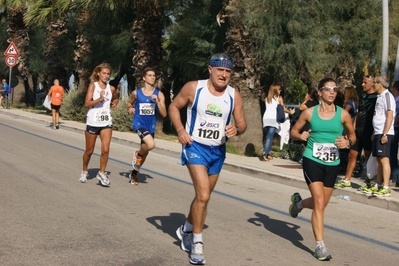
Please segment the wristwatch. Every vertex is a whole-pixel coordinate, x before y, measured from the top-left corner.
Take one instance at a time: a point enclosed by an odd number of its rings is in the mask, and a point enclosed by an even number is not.
[[[348,138],[349,144],[347,147],[347,149],[350,149],[351,148],[353,143],[352,143],[351,139]]]
[[[385,133],[383,133],[382,136],[387,136],[387,134]]]

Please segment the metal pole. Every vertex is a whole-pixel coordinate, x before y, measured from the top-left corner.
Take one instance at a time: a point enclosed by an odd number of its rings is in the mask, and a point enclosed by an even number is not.
[[[8,84],[11,89],[11,83],[12,71],[12,67],[10,67],[9,72],[9,82]],[[13,98],[14,90],[12,90],[11,93],[12,97],[11,98],[11,103],[10,105],[14,104],[13,103]],[[7,96],[10,97],[10,96],[11,95]]]
[[[399,81],[399,40],[398,43],[396,58],[395,68],[394,75],[394,80],[392,81]]]

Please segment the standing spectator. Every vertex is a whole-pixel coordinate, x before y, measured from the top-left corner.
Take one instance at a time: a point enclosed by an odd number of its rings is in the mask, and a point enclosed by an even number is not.
[[[7,79],[2,79],[2,89],[0,91],[1,92],[0,97],[0,105],[4,108],[2,101],[7,95],[8,94],[10,89],[9,90],[9,86],[6,80]]]
[[[129,177],[130,179],[130,183],[134,185],[138,185],[138,173],[141,167],[144,163],[150,151],[155,147],[155,143],[154,139],[155,135],[157,116],[159,112],[164,119],[166,117],[167,113],[165,105],[165,99],[164,94],[156,87],[156,77],[155,70],[151,68],[146,68],[143,73],[142,77],[144,82],[144,86],[133,91],[127,105],[128,114],[134,114],[132,122],[133,128],[141,140],[140,149],[134,152],[132,156],[133,157],[132,164],[133,169]]]
[[[318,87],[320,98],[320,104],[303,111],[298,120],[293,127],[291,131],[291,138],[308,142],[303,157],[303,169],[304,177],[312,196],[303,200],[298,193],[294,193],[291,198],[292,203],[289,208],[289,212],[292,217],[296,218],[303,208],[307,208],[312,209],[312,216],[311,223],[316,242],[316,246],[314,256],[319,260],[328,260],[332,258],[325,247],[324,240],[324,221],[325,209],[329,201],[332,194],[335,180],[338,173],[340,161],[339,156],[339,149],[349,148],[356,140],[351,119],[347,111],[334,104],[338,89],[334,80],[330,78],[324,78],[319,82]],[[305,123],[309,123],[309,130],[300,132]],[[348,136],[342,136],[344,127]]]
[[[366,75],[363,79],[362,85],[363,93],[360,99],[359,105],[358,112],[355,119],[355,131],[357,140],[351,148],[348,155],[348,161],[346,170],[345,177],[335,184],[335,187],[347,188],[351,188],[351,178],[356,165],[357,159],[364,149],[364,153],[366,161],[370,158],[372,148],[372,144],[371,139],[373,132],[373,127],[372,122],[377,95],[374,88],[374,80],[372,76]],[[371,181],[367,176],[365,182],[359,189],[360,190],[371,187]]]
[[[51,97],[51,101],[52,121],[52,129],[59,129],[59,112],[63,97],[64,97],[64,89],[63,87],[59,85],[59,80],[55,79],[53,83],[53,85],[50,89],[47,96]]]
[[[318,97],[319,99],[318,91],[314,88],[310,88],[309,90],[308,88],[308,92],[305,96],[304,100],[301,104],[299,108],[300,111],[304,111],[306,109],[314,106],[320,103]]]
[[[390,159],[390,150],[394,137],[395,132],[393,127],[395,114],[396,105],[394,97],[388,90],[389,84],[387,77],[384,75],[380,75],[375,78],[375,89],[378,94],[378,97],[376,102],[373,120],[373,125],[374,131],[372,145],[372,156],[376,157],[378,165],[377,176],[377,180],[375,185],[362,191],[365,193],[380,197],[386,197],[391,196],[391,190],[389,186],[391,171],[389,157]]]
[[[359,103],[359,99],[357,94],[355,86],[351,85],[350,86],[346,86],[344,92],[344,102],[343,106],[346,111],[348,111],[351,117],[353,122],[355,122],[355,118],[357,114],[358,110]]]
[[[216,184],[226,156],[226,142],[229,138],[243,133],[246,129],[246,123],[243,108],[243,103],[239,92],[228,85],[233,67],[233,58],[225,54],[216,54],[211,57],[208,69],[210,79],[204,80],[192,81],[185,84],[180,92],[175,97],[169,108],[169,115],[178,135],[178,140],[183,145],[182,158],[182,164],[187,166],[194,186],[195,196],[191,204],[190,211],[184,224],[177,229],[176,233],[181,242],[181,249],[190,253],[189,260],[191,264],[205,264],[203,239],[202,234],[207,212],[207,206],[212,192]],[[185,128],[181,121],[180,110],[187,106],[187,119]]]
[[[391,92],[395,99],[396,105],[394,123],[394,139],[391,146],[390,159],[391,172],[391,176],[390,178],[394,184],[395,183],[396,183],[396,187],[399,187],[399,178],[398,159],[398,155],[397,157],[398,152],[399,132],[399,81],[395,81],[392,87]]]
[[[337,106],[339,106],[339,107],[343,108],[344,104],[344,95],[341,90],[338,89],[334,104]]]
[[[263,153],[262,157],[263,161],[268,161],[273,159],[271,152],[272,144],[274,135],[276,130],[280,128],[280,124],[276,121],[277,111],[277,105],[280,104],[283,106],[285,113],[293,114],[295,111],[295,109],[290,110],[285,107],[282,97],[280,95],[281,90],[281,86],[277,84],[272,84],[269,88],[268,94],[265,100],[266,109],[263,116],[263,129],[265,136],[264,146]]]
[[[118,99],[118,98],[115,92],[115,87],[109,85],[108,83],[111,73],[111,66],[107,63],[103,63],[95,67],[91,76],[91,83],[90,83],[86,94],[85,103],[85,107],[89,108],[86,120],[86,129],[85,133],[86,147],[83,156],[83,167],[79,181],[86,184],[88,175],[88,166],[95,147],[97,137],[99,134],[101,141],[100,169],[96,177],[103,186],[109,186],[110,182],[105,171],[109,156],[110,145],[112,134],[112,126],[111,107],[115,107],[115,103]]]

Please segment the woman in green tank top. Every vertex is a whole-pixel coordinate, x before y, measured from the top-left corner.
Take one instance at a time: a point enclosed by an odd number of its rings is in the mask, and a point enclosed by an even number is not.
[[[324,212],[332,194],[340,163],[339,154],[339,149],[348,149],[356,140],[351,117],[347,111],[335,105],[334,101],[337,95],[338,89],[335,81],[330,78],[323,78],[318,85],[318,93],[320,97],[320,104],[304,110],[291,130],[291,138],[295,140],[307,141],[307,145],[304,153],[303,164],[302,163],[304,177],[312,196],[302,200],[300,193],[294,193],[291,197],[292,204],[289,209],[290,214],[293,218],[297,217],[298,213],[304,208],[312,209],[312,228],[315,236],[316,244],[314,256],[319,260],[328,260],[333,257],[328,253],[324,243]],[[309,129],[300,133],[305,123],[309,123]],[[342,136],[344,127],[347,135]]]

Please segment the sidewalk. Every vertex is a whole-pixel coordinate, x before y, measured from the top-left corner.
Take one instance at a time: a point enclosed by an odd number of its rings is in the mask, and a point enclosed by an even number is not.
[[[249,176],[303,189],[307,189],[303,176],[301,165],[296,162],[286,159],[275,158],[268,162],[261,161],[256,157],[249,157],[227,153],[226,160],[223,169],[244,174]],[[351,201],[382,208],[393,211],[399,212],[399,188],[394,187],[391,182],[392,193],[391,197],[379,198],[362,194],[356,190],[365,181],[360,178],[352,178],[352,189],[334,189],[333,197],[348,195]],[[42,114],[34,113],[20,109],[0,109],[0,116],[7,115],[50,125],[51,121],[51,116]],[[178,142],[164,140],[156,138],[157,146],[153,151],[165,155],[180,158],[181,146]],[[123,132],[113,131],[112,141],[123,144],[139,144],[139,139],[137,135],[130,132]],[[67,130],[79,132],[83,132],[86,126],[82,123],[71,121],[61,120],[60,130]]]

